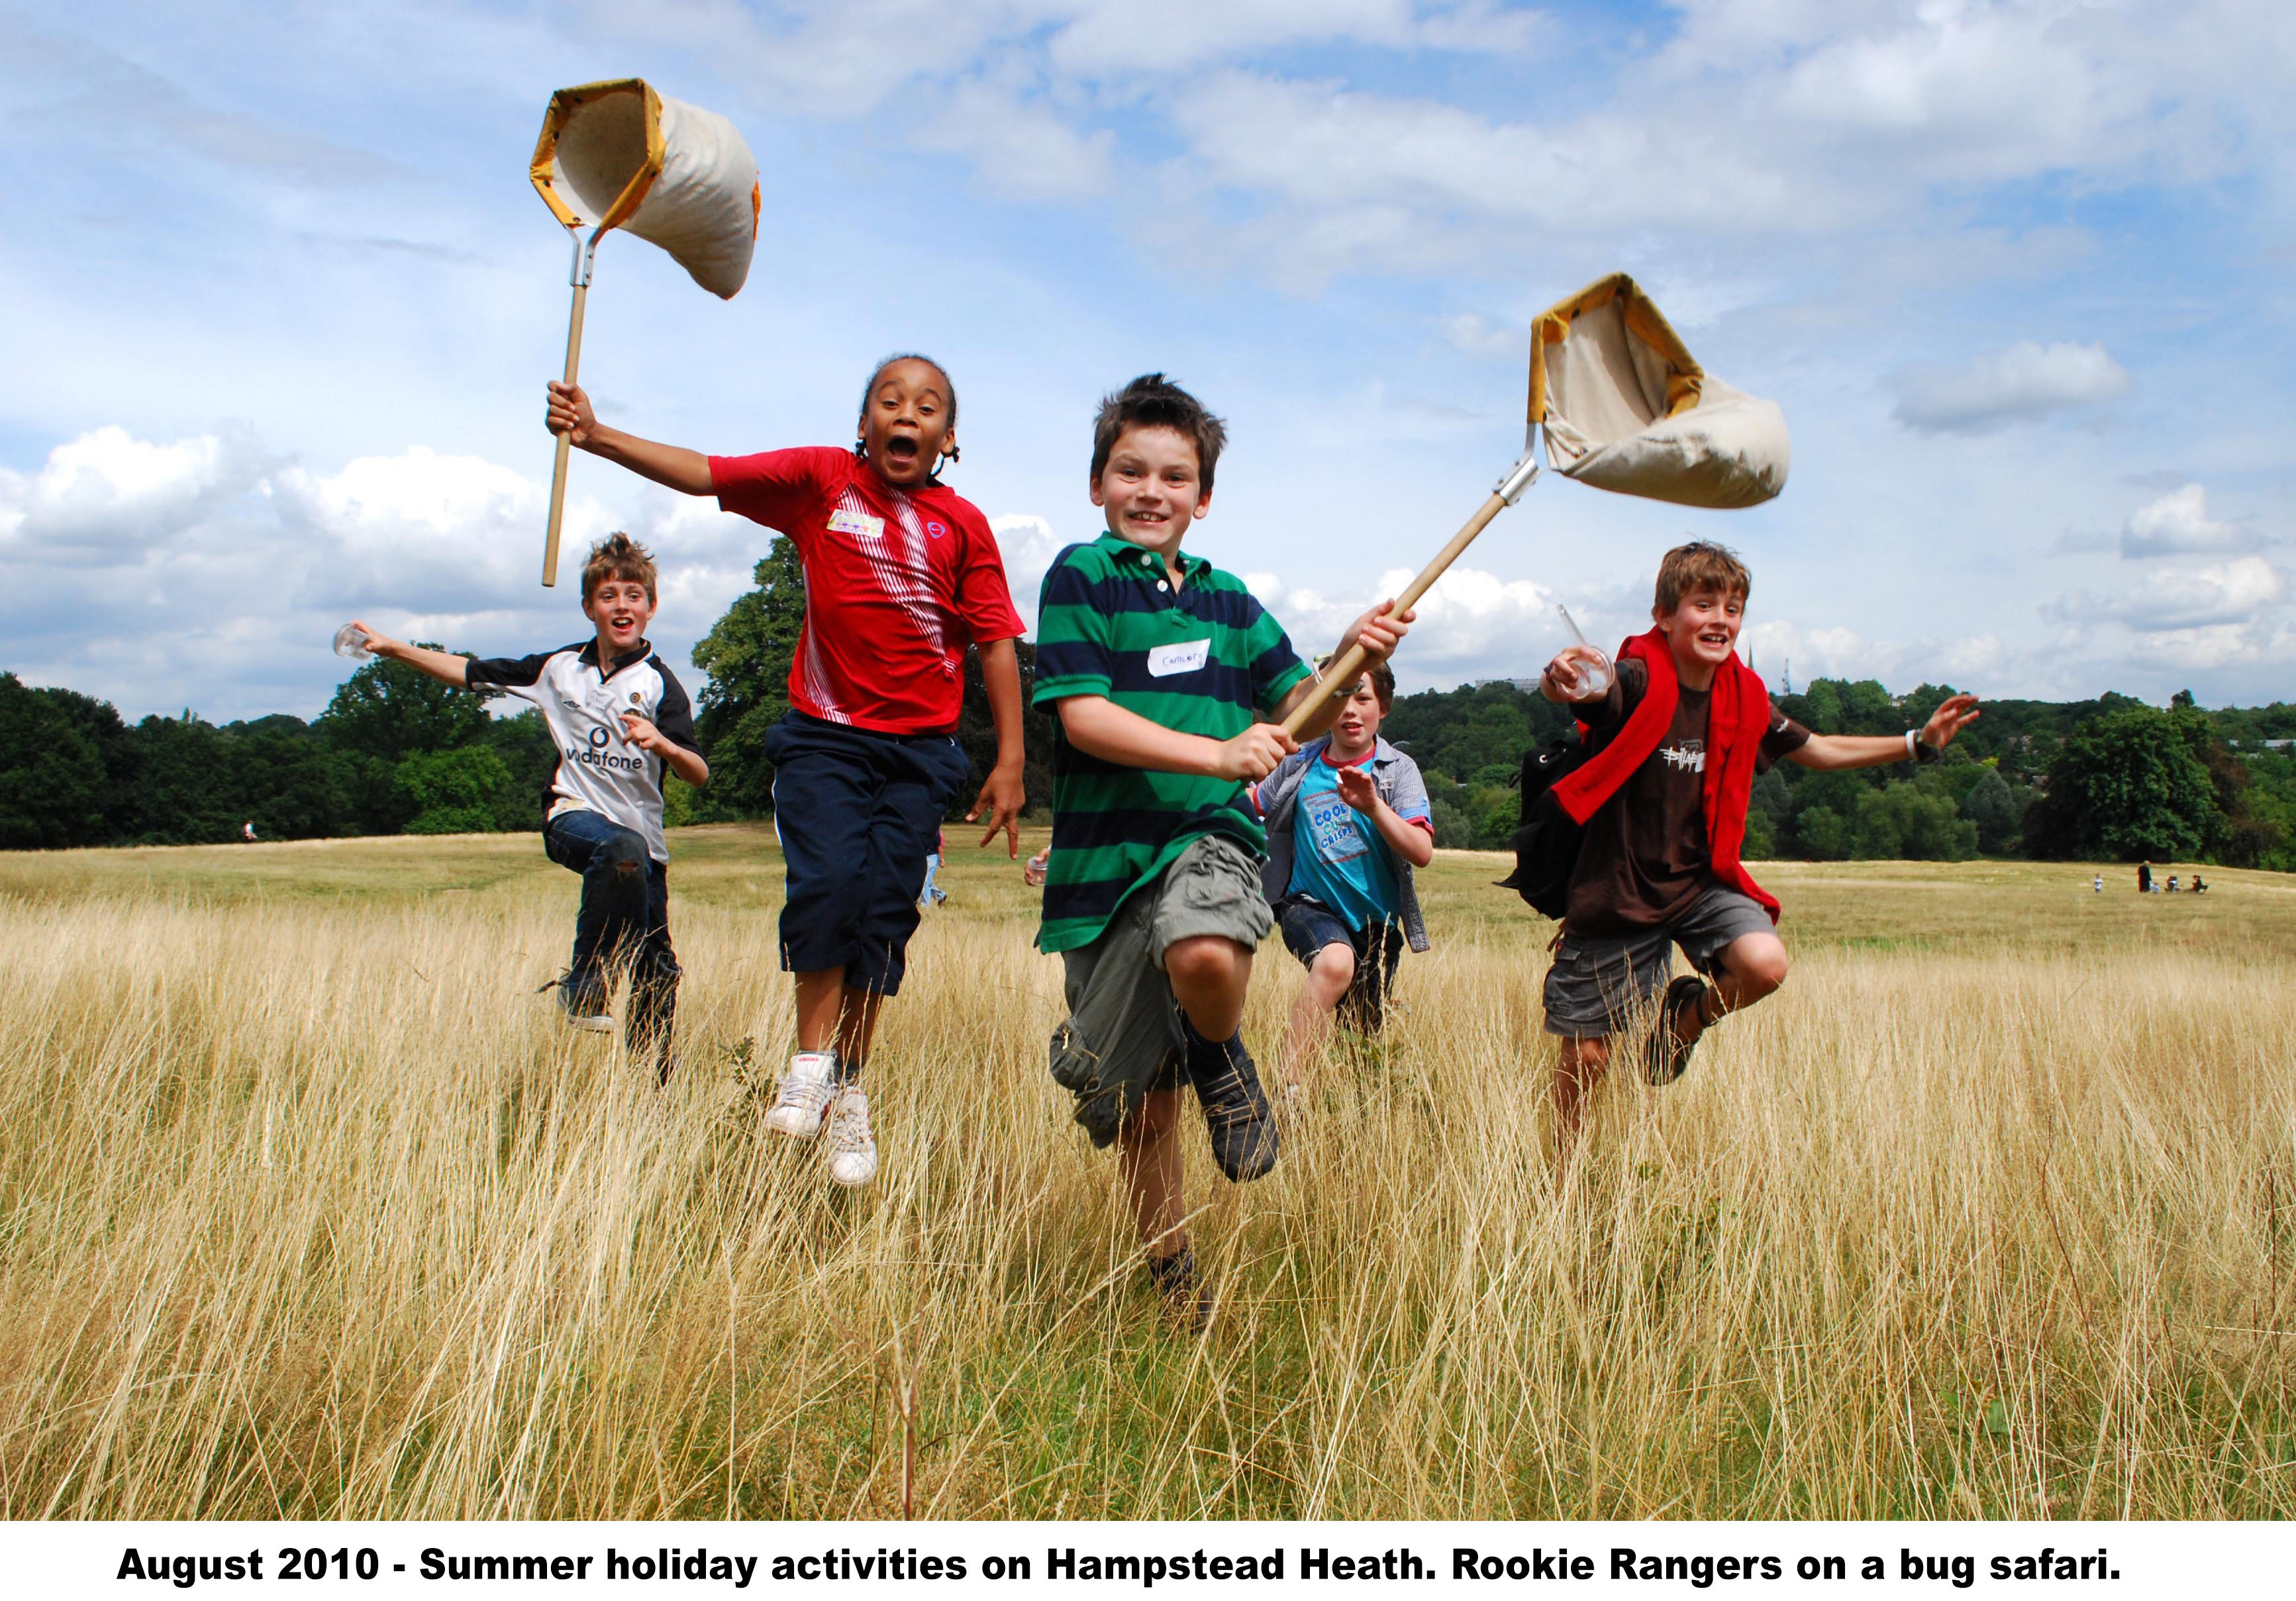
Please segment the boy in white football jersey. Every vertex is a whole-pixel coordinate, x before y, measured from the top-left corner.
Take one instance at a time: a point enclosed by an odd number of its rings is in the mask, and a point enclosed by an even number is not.
[[[551,860],[583,875],[583,890],[570,971],[556,987],[567,1018],[576,1028],[611,1033],[607,992],[619,970],[631,971],[627,1036],[633,1055],[653,1054],[662,1079],[669,1075],[677,968],[667,919],[667,850],[662,824],[662,774],[670,771],[695,788],[707,783],[709,770],[695,744],[690,699],[644,636],[656,605],[657,570],[646,550],[618,532],[594,547],[582,572],[582,606],[595,637],[523,658],[474,659],[397,641],[357,622],[372,650],[456,687],[498,690],[533,703],[545,721],[559,756],[545,797],[545,847]]]

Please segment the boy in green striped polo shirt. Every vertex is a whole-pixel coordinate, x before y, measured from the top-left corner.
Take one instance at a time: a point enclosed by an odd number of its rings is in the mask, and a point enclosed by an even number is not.
[[[1077,1116],[1100,1147],[1114,1141],[1153,1283],[1192,1323],[1202,1316],[1183,1227],[1179,1088],[1194,1085],[1218,1165],[1235,1182],[1262,1176],[1276,1158],[1276,1131],[1239,1027],[1254,950],[1273,927],[1258,867],[1267,840],[1243,787],[1268,774],[1298,744],[1274,723],[1310,695],[1324,697],[1301,734],[1322,733],[1342,708],[1294,652],[1282,628],[1237,578],[1179,549],[1190,525],[1207,513],[1225,427],[1193,398],[1155,373],[1104,399],[1095,426],[1090,498],[1105,511],[1109,534],[1061,552],[1044,581],[1037,634],[1035,703],[1057,708],[1052,849],[1038,945],[1062,956],[1069,1017],[1053,1037],[1052,1072],[1078,1099]],[[1340,648],[1361,641],[1374,662],[1390,656],[1412,618],[1382,601],[1349,628]]]

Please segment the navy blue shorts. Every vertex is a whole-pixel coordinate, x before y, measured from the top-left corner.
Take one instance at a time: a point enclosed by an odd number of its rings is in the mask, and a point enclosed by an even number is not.
[[[1365,1037],[1378,1035],[1383,1025],[1384,1005],[1398,968],[1405,941],[1401,927],[1390,920],[1351,931],[1332,908],[1305,894],[1293,894],[1280,902],[1275,909],[1284,944],[1303,966],[1311,966],[1319,952],[1329,944],[1348,946],[1354,956],[1355,968],[1349,985],[1339,1002],[1338,1016],[1341,1025]]]
[[[773,790],[776,826],[787,864],[787,889],[779,927],[780,965],[784,971],[814,972],[843,968],[847,987],[897,994],[905,967],[906,943],[919,924],[918,889],[946,810],[970,773],[970,760],[954,738],[941,734],[893,735],[845,727],[793,711],[767,734],[764,751],[775,768]]]

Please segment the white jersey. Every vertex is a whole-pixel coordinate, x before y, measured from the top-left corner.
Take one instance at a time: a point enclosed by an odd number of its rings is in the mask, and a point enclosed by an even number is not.
[[[531,703],[540,711],[559,756],[545,797],[547,818],[572,810],[589,810],[641,835],[653,860],[668,862],[662,821],[662,759],[628,741],[621,718],[631,712],[647,719],[670,741],[697,753],[690,699],[678,682],[646,643],[601,669],[595,639],[524,658],[472,659],[465,669],[470,687],[498,689]]]

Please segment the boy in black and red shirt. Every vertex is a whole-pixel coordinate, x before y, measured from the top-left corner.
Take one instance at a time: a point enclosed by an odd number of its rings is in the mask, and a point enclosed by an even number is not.
[[[831,1176],[847,1186],[866,1183],[878,1167],[866,1099],[857,1083],[882,1001],[899,990],[906,942],[919,922],[916,894],[941,817],[970,769],[956,739],[966,647],[978,645],[1000,753],[969,819],[991,812],[983,845],[1002,829],[1017,860],[1017,816],[1024,803],[1020,682],[1013,641],[1021,633],[993,533],[978,510],[938,481],[939,464],[955,460],[956,396],[945,371],[927,358],[906,355],[882,362],[865,389],[855,445],[720,457],[648,441],[598,423],[580,388],[551,382],[548,426],[580,447],[678,491],[718,496],[722,507],[782,531],[796,544],[806,575],[807,611],[787,689],[792,710],[766,741],[789,884],[780,924],[781,966],[795,975],[798,1045],[767,1124],[801,1139],[829,1127]]]
[[[1572,706],[1595,755],[1553,788],[1559,805],[1585,829],[1544,994],[1547,1032],[1562,1038],[1553,1090],[1561,1149],[1566,1156],[1578,1129],[1585,1096],[1610,1066],[1610,1039],[1668,976],[1676,943],[1697,971],[1668,984],[1645,1048],[1644,1074],[1655,1084],[1679,1077],[1701,1033],[1727,1014],[1771,994],[1786,977],[1788,953],[1775,930],[1779,903],[1753,880],[1739,857],[1754,777],[1779,758],[1820,772],[1933,758],[1978,712],[1973,695],[1949,697],[1919,731],[1886,738],[1814,734],[1775,710],[1760,679],[1734,655],[1751,576],[1731,551],[1701,541],[1669,551],[1658,572],[1651,631],[1625,642],[1614,670],[1590,647],[1567,646],[1545,670],[1540,689],[1549,701]]]

